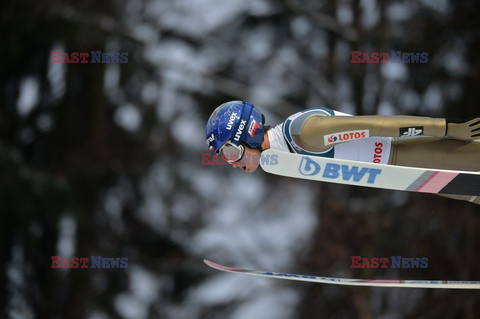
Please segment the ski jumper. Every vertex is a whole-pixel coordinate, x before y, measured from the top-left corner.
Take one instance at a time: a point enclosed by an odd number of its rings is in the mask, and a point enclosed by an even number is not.
[[[299,112],[287,118],[285,122],[268,131],[271,148],[302,154],[367,162],[415,167],[473,171],[480,171],[480,143],[471,140],[471,132],[466,132],[471,125],[457,124],[449,124],[445,119],[409,116],[351,116],[347,114],[322,107],[318,107]],[[480,204],[480,198],[470,196],[446,195],[446,197],[465,200]],[[454,136],[461,139],[452,139],[444,138],[448,131],[448,136]]]

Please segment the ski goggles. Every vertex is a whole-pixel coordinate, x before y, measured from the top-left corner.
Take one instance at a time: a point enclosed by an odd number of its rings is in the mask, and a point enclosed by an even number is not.
[[[227,142],[219,149],[218,153],[220,157],[221,157],[229,163],[233,163],[241,160],[244,154],[245,150],[243,145],[235,145],[229,142]]]

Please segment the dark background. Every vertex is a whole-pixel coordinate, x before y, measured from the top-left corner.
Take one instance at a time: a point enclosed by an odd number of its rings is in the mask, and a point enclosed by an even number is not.
[[[204,123],[216,106],[230,99],[249,100],[265,112],[268,124],[275,124],[303,108],[321,105],[354,114],[410,114],[435,117],[471,118],[479,115],[480,87],[480,30],[478,1],[378,1],[374,0],[190,1],[143,0],[106,1],[6,1],[0,12],[0,198],[0,301],[1,317],[22,318],[386,318],[476,318],[480,312],[480,296],[476,291],[407,289],[354,288],[295,283],[220,275],[201,264],[204,257],[244,267],[338,277],[464,280],[480,280],[480,209],[475,205],[434,196],[297,181],[258,173],[246,176],[227,167],[201,166],[201,152],[207,152],[204,142]],[[350,269],[351,255],[429,257],[428,269]],[[128,269],[50,269],[52,255],[77,256],[129,257]],[[128,64],[51,64],[51,50],[66,52],[128,52]],[[351,64],[351,50],[366,52],[428,52],[428,64]],[[285,216],[300,221],[300,211],[316,222],[291,230],[280,222]]]

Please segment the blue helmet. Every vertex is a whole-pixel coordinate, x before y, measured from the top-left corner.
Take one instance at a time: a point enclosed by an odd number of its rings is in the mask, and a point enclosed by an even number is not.
[[[209,119],[206,126],[206,143],[212,152],[217,153],[224,144],[229,141],[238,146],[243,142],[251,148],[256,148],[260,146],[264,139],[264,129],[263,131],[264,115],[248,102],[238,101],[231,101],[221,105],[214,110]]]

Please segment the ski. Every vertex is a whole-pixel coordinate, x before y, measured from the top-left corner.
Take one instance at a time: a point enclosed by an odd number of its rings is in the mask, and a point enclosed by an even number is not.
[[[376,188],[427,193],[450,194],[480,196],[480,172],[446,170],[409,167],[380,164],[313,156],[291,153],[269,149],[262,152],[260,162],[262,169],[266,172],[289,177],[319,181]]]
[[[338,285],[351,286],[389,287],[418,288],[432,288],[455,289],[480,289],[480,281],[455,281],[433,280],[395,280],[373,279],[355,279],[328,277],[283,273],[265,271],[251,270],[240,268],[233,268],[218,264],[214,262],[204,259],[205,264],[215,269],[222,271],[241,274],[264,277],[290,280],[297,281],[318,283]]]

